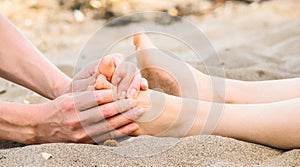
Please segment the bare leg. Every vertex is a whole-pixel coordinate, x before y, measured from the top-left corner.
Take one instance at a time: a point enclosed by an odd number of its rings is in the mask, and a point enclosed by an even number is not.
[[[219,110],[211,111],[212,105],[223,105],[214,103],[188,99],[186,99],[157,92],[148,91],[146,92],[141,92],[138,98],[141,105],[148,110],[137,123],[139,124],[139,130],[135,131],[134,135],[172,136],[177,137],[204,134],[211,131],[211,134],[224,136],[261,144],[284,149],[296,148],[300,148],[300,123],[299,119],[300,115],[300,98],[280,102],[264,104],[224,104],[224,111]],[[214,129],[207,129],[206,124],[210,122],[212,118],[207,116],[213,113],[218,118]],[[160,108],[162,101],[161,99],[164,99],[164,104],[162,108]]]
[[[186,83],[196,82],[198,91],[197,99],[207,101],[211,101],[231,103],[265,103],[279,101],[294,98],[300,98],[300,78],[266,81],[240,81],[209,76],[200,72],[191,66],[177,60],[158,50],[149,38],[144,34],[135,34],[134,41],[136,47],[138,63],[141,69],[146,68],[142,74],[149,79],[150,87],[160,87],[165,90],[166,93],[184,97],[195,98],[190,96],[191,92],[189,91],[195,91],[188,87],[183,91],[178,89],[183,86],[177,82],[182,80]],[[178,67],[188,67],[193,74],[193,78],[187,78],[185,73],[179,70]],[[160,70],[148,68],[152,66],[159,67],[165,70]],[[174,93],[169,93],[168,89],[172,89]],[[213,86],[213,83],[217,83],[217,86]],[[221,88],[225,86],[225,90]]]

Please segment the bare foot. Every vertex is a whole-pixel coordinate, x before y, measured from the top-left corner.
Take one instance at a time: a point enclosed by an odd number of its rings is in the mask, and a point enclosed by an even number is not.
[[[195,69],[186,63],[175,59],[158,49],[146,35],[142,33],[139,33],[134,35],[134,43],[136,47],[136,54],[139,65],[142,71],[142,75],[148,80],[150,88],[154,89],[158,88],[162,89],[164,93],[149,90],[145,92],[141,91],[137,99],[138,100],[138,104],[146,110],[145,114],[135,122],[139,125],[139,129],[132,134],[135,135],[142,135],[167,136],[179,137],[187,135],[193,126],[197,114],[198,104],[196,100],[185,99],[175,96],[180,96],[195,99],[199,99],[198,92],[204,92],[206,87],[202,87],[204,90],[197,87],[202,79],[199,75],[202,75]],[[203,85],[208,85],[205,81]]]
[[[209,108],[208,103],[202,103],[201,107],[199,107],[200,103],[196,100],[183,98],[165,94],[157,91],[148,90],[146,91],[141,91],[137,99],[138,106],[142,107],[144,110],[144,114],[138,119],[133,121],[139,125],[139,129],[135,131],[132,135],[144,135],[161,136],[176,137],[180,137],[197,134],[201,133],[201,128],[207,117],[207,112]]]
[[[208,101],[216,100],[213,95],[215,90],[213,89],[211,81],[211,77],[207,75],[202,73],[190,65],[185,62],[175,58],[162,51],[154,45],[154,44],[148,37],[148,36],[142,33],[137,33],[134,37],[134,43],[136,47],[136,54],[139,66],[142,71],[142,75],[148,80],[150,89],[162,89],[164,93],[165,93],[186,98],[197,99]],[[221,103],[223,98],[222,94],[220,95]],[[219,83],[216,80],[215,83]],[[220,92],[222,93],[222,89]]]
[[[163,64],[159,63],[161,62],[165,62],[164,57],[168,57],[165,53],[161,52],[145,34],[141,33],[136,33],[134,36],[134,44],[136,47],[136,51],[138,63],[141,69],[141,73],[143,77],[147,79],[149,83],[149,88],[152,89],[163,91],[165,93],[172,95],[179,96],[181,95],[180,91],[179,86],[175,78],[165,69]]]

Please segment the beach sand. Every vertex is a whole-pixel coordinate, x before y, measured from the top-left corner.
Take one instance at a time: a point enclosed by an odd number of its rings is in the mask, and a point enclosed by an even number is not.
[[[299,0],[292,0],[278,1],[274,0],[258,4],[248,5],[230,2],[211,13],[201,16],[192,15],[185,18],[202,31],[211,43],[219,57],[207,56],[200,60],[192,56],[191,51],[181,44],[175,42],[166,42],[162,40],[154,40],[160,37],[150,36],[157,44],[178,55],[201,71],[220,76],[225,72],[226,77],[243,80],[264,80],[300,77],[300,21]],[[175,138],[162,138],[147,136],[134,137],[120,141],[117,147],[111,147],[100,145],[74,144],[55,144],[27,145],[6,141],[0,141],[0,166],[300,166],[300,149],[286,150],[281,150],[225,137],[199,135],[179,139]],[[104,20],[92,21],[87,18],[84,23],[74,23],[71,16],[61,20],[51,17],[53,22],[49,26],[41,17],[44,15],[22,15],[22,9],[19,17],[8,13],[6,14],[33,42],[48,58],[67,74],[72,76],[74,68],[79,68],[87,63],[89,59],[83,56],[79,52],[92,33],[106,22]],[[4,101],[11,101],[25,103],[40,103],[48,100],[28,90],[16,85],[0,80],[0,99]],[[127,31],[136,25],[132,24],[112,27],[99,31],[103,38],[96,38],[95,48],[107,39],[111,38],[112,34]],[[117,51],[126,54],[132,54],[134,48],[130,39],[125,39],[108,52]],[[23,21],[27,18],[34,18],[31,26],[25,25]],[[51,158],[47,160],[42,157],[43,152],[51,154]],[[87,49],[89,53],[97,55],[99,50]],[[193,32],[185,32],[185,36],[193,38]],[[176,26],[176,23],[164,26]],[[91,59],[96,58],[91,55]]]

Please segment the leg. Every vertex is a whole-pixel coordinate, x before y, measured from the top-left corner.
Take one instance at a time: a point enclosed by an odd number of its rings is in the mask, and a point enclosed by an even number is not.
[[[133,134],[138,135],[173,136],[177,137],[204,134],[208,134],[219,135],[270,146],[285,149],[296,148],[300,148],[300,123],[299,119],[300,115],[300,98],[280,102],[264,104],[224,104],[224,110],[219,110],[211,111],[211,105],[218,105],[222,106],[222,104],[213,103],[182,98],[163,94],[158,92],[146,91],[148,92],[141,92],[138,98],[141,105],[148,110],[137,122],[140,128]],[[207,124],[214,119],[207,116],[213,113],[215,115],[220,116],[215,127],[216,128],[207,129]],[[164,99],[165,105],[161,105],[162,99]],[[179,109],[183,107],[183,111]]]
[[[211,101],[231,103],[265,103],[279,101],[294,98],[300,98],[300,78],[268,81],[254,81],[250,82],[219,78],[206,75],[197,70],[191,66],[175,59],[158,50],[149,38],[144,34],[136,34],[134,37],[134,43],[136,47],[138,63],[141,69],[146,68],[142,74],[149,80],[150,87],[161,87],[167,93],[175,95],[181,95],[182,97],[195,98],[190,96],[192,90],[187,85],[186,88],[182,88],[182,85],[178,86],[178,81],[183,81],[186,83],[196,82],[198,89],[198,99],[207,101]],[[182,72],[180,67],[188,67],[193,74],[194,78],[186,78],[186,73]],[[225,84],[226,88],[225,91],[221,88],[225,86],[219,85],[220,89],[213,88],[212,83],[216,83]],[[159,67],[165,70],[160,70],[152,68],[147,68],[152,66]],[[176,90],[175,93],[170,93],[169,89]],[[185,91],[180,90],[178,88],[185,89]],[[213,98],[214,96],[218,98]]]

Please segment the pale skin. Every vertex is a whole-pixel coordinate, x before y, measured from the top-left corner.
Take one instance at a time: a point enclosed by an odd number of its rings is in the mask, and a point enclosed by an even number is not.
[[[226,92],[224,97],[218,95],[216,99],[212,99],[211,82],[209,77],[190,67],[199,85],[199,98],[189,97],[189,91],[181,92],[182,98],[152,91],[139,91],[138,85],[143,89],[143,82],[137,77],[129,77],[123,72],[131,69],[131,76],[136,70],[129,65],[121,66],[116,68],[119,64],[113,61],[113,65],[100,62],[114,68],[107,73],[112,77],[106,76],[106,71],[100,67],[95,73],[96,64],[92,64],[74,77],[73,80],[66,76],[44,58],[40,52],[4,17],[0,16],[0,76],[24,86],[44,96],[55,100],[42,104],[22,104],[6,102],[0,102],[0,139],[10,140],[28,144],[52,142],[72,142],[91,143],[128,134],[139,135],[146,134],[164,136],[181,136],[196,135],[206,133],[230,137],[284,149],[300,148],[299,112],[300,108],[299,83],[299,78],[275,81],[248,82],[226,79]],[[221,101],[225,100],[224,109],[216,127],[204,128],[205,121],[209,121],[208,116],[211,112],[212,100]],[[92,85],[95,80],[95,75],[97,75],[96,81],[103,82],[103,78],[118,86],[116,90],[119,100],[114,99],[114,90],[86,91],[87,87]],[[141,68],[152,64],[157,65],[158,58],[163,58],[160,54],[138,54],[138,60]],[[143,36],[135,36],[135,43],[138,51],[155,47],[149,39]],[[157,108],[162,105],[162,96],[165,102],[163,108]],[[136,100],[124,99],[126,97],[134,98],[138,96]],[[170,79],[163,72],[162,78]],[[68,93],[72,90],[76,92],[83,91],[79,93]],[[138,121],[132,122],[145,113]],[[117,76],[120,76],[126,80],[119,80]],[[184,110],[180,110],[181,105],[185,105]],[[179,72],[176,78],[183,77]],[[106,86],[97,87],[98,83],[94,86],[99,89]],[[136,94],[131,94],[133,87]],[[109,56],[106,61],[111,62]],[[101,121],[107,117],[107,121]],[[173,71],[163,66],[167,70]],[[218,110],[214,112],[222,112]]]
[[[72,79],[68,77],[63,73],[54,65],[47,60],[25,37],[17,28],[4,17],[0,14],[0,76],[6,79],[28,88],[53,101],[41,104],[24,104],[9,102],[0,102],[0,140],[9,140],[29,144],[38,143],[61,142],[93,143],[102,141],[106,139],[118,137],[131,133],[136,130],[139,126],[132,121],[139,118],[144,111],[137,107],[137,103],[129,99],[121,99],[117,101],[114,99],[112,90],[93,90],[87,91],[88,87],[94,86],[96,72],[102,69],[97,70],[97,62],[91,64],[77,74]],[[138,75],[132,85],[135,85],[136,93],[141,89],[146,91],[147,85]]]
[[[212,83],[210,77],[200,72],[188,65],[185,65],[189,67],[196,79],[198,86],[199,95],[197,98],[193,97],[189,97],[189,91],[180,92],[182,97],[178,97],[150,90],[141,92],[137,98],[138,104],[147,111],[136,123],[139,125],[139,129],[134,132],[133,135],[144,135],[167,136],[179,137],[186,136],[204,134],[210,134],[224,136],[261,144],[273,147],[284,149],[300,148],[300,86],[300,78],[280,80],[251,82],[225,79],[226,85],[226,90],[224,96],[220,96],[220,92],[216,91],[217,99],[212,99]],[[173,71],[172,66],[176,63],[182,63],[162,54],[165,54],[157,50],[154,55],[152,51],[148,51],[156,48],[150,39],[145,35],[141,33],[134,36],[134,43],[136,47],[138,63],[140,68],[152,66],[161,67],[166,71],[175,75],[178,80],[186,75]],[[167,72],[148,69],[148,72],[154,72],[158,73],[161,80],[168,80],[172,79]],[[178,85],[173,82],[173,88],[178,90]],[[211,121],[215,121],[211,126],[207,126]],[[213,100],[216,102],[225,102],[224,104],[220,103],[212,103]],[[217,109],[210,110],[212,106],[217,107]],[[216,117],[209,117],[212,113]],[[222,79],[215,77],[215,80]]]

